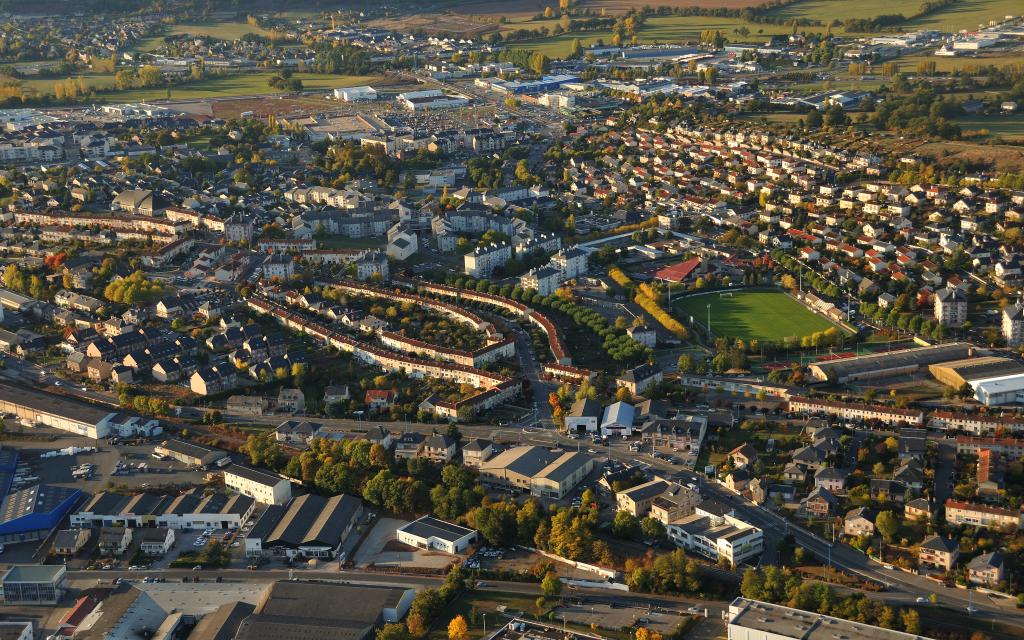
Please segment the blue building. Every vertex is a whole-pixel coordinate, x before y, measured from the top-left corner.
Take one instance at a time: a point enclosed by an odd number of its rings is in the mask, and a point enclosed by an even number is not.
[[[82,499],[84,495],[81,490],[70,487],[60,487],[40,484],[20,490],[6,496],[0,510],[0,542],[5,544],[29,542],[45,539]]]

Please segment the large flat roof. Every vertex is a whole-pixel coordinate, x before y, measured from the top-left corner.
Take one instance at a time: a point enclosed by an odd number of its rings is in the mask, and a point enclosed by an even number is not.
[[[58,579],[66,573],[66,567],[63,565],[12,565],[3,576],[3,582],[52,582]]]
[[[850,621],[801,610],[743,598],[738,598],[730,604],[730,624],[771,634],[777,637],[804,640],[834,640],[839,637],[848,640],[925,640],[920,636]]]
[[[29,408],[37,412],[56,416],[80,423],[98,424],[114,411],[98,406],[79,401],[63,396],[41,391],[25,386],[17,387],[0,383],[0,402],[5,402]]]

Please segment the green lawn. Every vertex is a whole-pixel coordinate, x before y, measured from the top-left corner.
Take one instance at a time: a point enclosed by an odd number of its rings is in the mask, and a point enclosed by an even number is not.
[[[205,24],[181,24],[171,25],[167,31],[167,35],[180,35],[185,34],[201,36],[207,36],[225,40],[236,40],[248,33],[254,33],[266,36],[271,32],[257,26],[252,26],[244,22],[218,21]]]
[[[984,129],[989,131],[991,135],[996,135],[1014,138],[1024,138],[1024,114],[1018,115],[966,116],[953,119],[965,131],[976,131]]]
[[[844,20],[851,18],[868,18],[884,14],[902,13],[906,16],[916,11],[921,3],[917,0],[860,0],[853,2],[846,0],[803,0],[803,1],[774,9],[768,14],[789,21],[796,19],[807,19],[827,24],[835,19]]]
[[[686,319],[692,315],[699,324],[707,323],[707,305],[711,304],[711,326],[714,336],[738,337],[747,340],[779,341],[787,337],[807,335],[836,326],[824,318],[812,312],[781,291],[735,291],[731,296],[714,293],[689,297],[675,303],[675,309],[681,318]]]
[[[271,71],[259,71],[212,77],[206,80],[170,88],[170,98],[175,99],[196,99],[283,93],[268,86],[268,80],[276,73]],[[74,76],[82,78],[85,86],[98,92],[96,102],[133,102],[164,99],[168,98],[168,87],[160,87],[114,91],[114,74],[83,74]],[[310,73],[295,73],[294,77],[301,80],[306,90],[330,90],[336,88],[377,83],[381,78],[377,76],[352,76]],[[23,85],[41,95],[53,94],[56,79],[23,80]]]
[[[924,17],[904,23],[900,26],[908,31],[920,29],[936,29],[950,31],[957,31],[963,29],[976,29],[980,24],[995,20],[1001,20],[1008,15],[1021,15],[1021,5],[1020,0],[959,0],[956,4]]]
[[[698,40],[703,30],[720,30],[730,42],[749,42],[762,41],[769,35],[790,33],[791,27],[784,25],[776,25],[748,23],[738,18],[706,16],[658,16],[649,18],[639,30],[638,35],[641,44],[664,44]],[[567,55],[570,51],[573,40],[579,38],[583,46],[588,46],[600,40],[607,44],[611,42],[611,31],[595,31],[582,33],[570,33],[547,38],[511,43],[512,48],[532,49],[553,57]],[[506,25],[511,29],[544,26],[552,27],[556,23],[551,21],[539,21]],[[750,32],[744,37],[735,31],[745,26]]]

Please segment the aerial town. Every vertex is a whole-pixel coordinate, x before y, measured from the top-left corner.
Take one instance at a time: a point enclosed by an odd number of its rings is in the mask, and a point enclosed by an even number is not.
[[[0,1],[0,640],[1002,640],[1024,635],[1024,6],[1016,0],[667,0],[656,7],[617,0],[395,3],[150,0]]]

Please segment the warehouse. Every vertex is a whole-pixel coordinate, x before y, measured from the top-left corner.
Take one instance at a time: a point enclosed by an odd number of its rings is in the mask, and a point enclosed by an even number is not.
[[[733,640],[806,640],[816,638],[842,638],[848,640],[926,640],[921,636],[831,617],[821,614],[739,597],[729,605],[727,637]]]
[[[38,541],[48,537],[66,515],[83,499],[84,495],[79,489],[46,485],[36,485],[10,494],[5,497],[0,512],[0,543],[7,544]]]
[[[809,372],[814,380],[820,382],[832,381],[840,384],[916,373],[920,368],[937,363],[965,359],[973,355],[973,347],[968,343],[959,342],[927,347],[907,349],[814,363],[809,366]]]
[[[346,102],[356,102],[373,101],[378,98],[378,94],[376,90],[369,86],[355,86],[357,87],[338,88],[334,89],[334,98]]]
[[[559,449],[552,450],[537,446],[520,446],[513,447],[482,463],[480,470],[482,483],[504,489],[528,492],[535,496],[556,499],[562,498],[576,487],[593,469],[593,459],[584,454],[573,452],[566,452]]]
[[[62,599],[65,590],[66,572],[66,565],[12,565],[2,576],[2,589],[4,604],[55,605]]]
[[[957,389],[978,380],[996,378],[1006,376],[1024,374],[1024,367],[1018,362],[1008,358],[993,356],[979,357],[945,362],[929,365],[928,370],[936,380],[945,385]]]
[[[170,439],[163,442],[155,448],[154,454],[181,462],[191,467],[206,468],[216,464],[225,464],[221,461],[231,462],[225,451],[175,439]]]
[[[336,557],[345,541],[355,527],[362,512],[362,502],[357,498],[346,495],[339,495],[328,498],[313,494],[307,494],[294,499],[288,506],[270,505],[247,534],[245,540],[245,553],[247,557],[264,557],[271,556],[293,558],[298,557],[328,559]]]
[[[284,505],[292,498],[291,485],[289,480],[278,475],[241,465],[234,464],[225,469],[224,474],[225,486],[264,504]]]
[[[256,503],[252,498],[238,494],[229,496],[220,492],[204,495],[202,487],[174,496],[167,496],[144,493],[129,496],[105,492],[98,493],[76,513],[72,514],[70,520],[72,527],[103,527],[124,526],[133,528],[148,527],[164,527],[172,529],[226,529],[240,526],[252,516]]]
[[[974,394],[975,399],[987,406],[993,406],[1024,403],[1024,373],[983,379],[978,379],[970,381]]]
[[[454,554],[465,551],[476,538],[476,531],[471,529],[443,521],[428,515],[407,524],[397,530],[398,541],[407,545],[426,550],[438,550]]]
[[[105,408],[76,400],[69,397],[40,391],[22,386],[17,387],[0,383],[0,412],[15,415],[25,425],[40,424],[95,439],[105,438],[111,435],[126,437],[158,435],[162,430],[158,420],[109,411]]]

